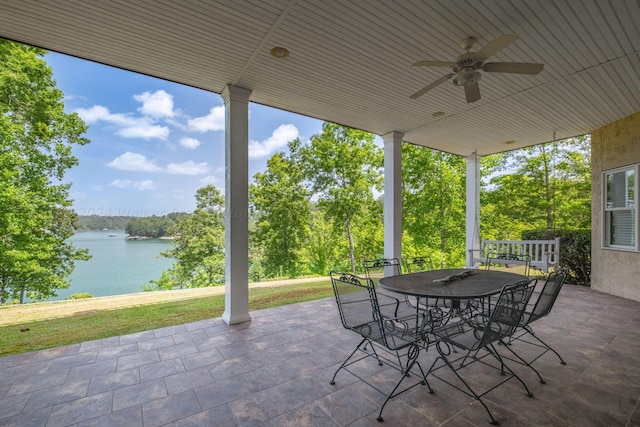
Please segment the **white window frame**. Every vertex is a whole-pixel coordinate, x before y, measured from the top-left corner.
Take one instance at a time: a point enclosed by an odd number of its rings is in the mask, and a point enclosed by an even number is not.
[[[638,200],[638,194],[640,177],[640,163],[605,171],[602,173],[602,199],[603,203],[602,216],[602,248],[623,251],[640,251],[639,241],[640,237],[640,212]],[[634,171],[634,195],[633,200],[627,200],[627,206],[621,207],[609,207],[607,202],[608,198],[608,176],[619,172]],[[633,225],[635,231],[633,235],[634,245],[611,244],[611,238],[610,221],[611,217],[614,212],[628,212],[629,210],[633,213],[632,217]]]

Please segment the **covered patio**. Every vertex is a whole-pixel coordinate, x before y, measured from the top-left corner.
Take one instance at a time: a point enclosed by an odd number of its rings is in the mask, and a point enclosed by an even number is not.
[[[118,2],[7,0],[0,5],[0,37],[206,90],[223,98],[225,106],[226,296],[224,320],[230,324],[251,321],[248,304],[248,127],[250,103],[256,103],[363,130],[380,136],[384,142],[384,257],[402,257],[402,145],[408,143],[452,153],[466,158],[466,249],[475,249],[479,242],[480,161],[482,156],[591,133],[592,137],[592,287],[639,301],[640,291],[632,284],[640,269],[640,216],[636,207],[627,206],[625,215],[632,217],[625,247],[608,247],[603,196],[603,174],[634,173],[639,176],[640,94],[640,7],[637,1],[625,0],[479,2],[472,0],[405,2],[379,1],[366,2],[301,0],[164,2],[145,0]]]
[[[345,374],[329,385],[331,374],[360,339],[342,328],[334,301],[329,299],[248,313],[248,131],[250,101],[367,131],[383,137],[385,148],[385,257],[402,256],[401,146],[404,142],[441,150],[467,158],[467,249],[476,244],[479,206],[479,164],[481,156],[589,133],[593,133],[593,289],[565,285],[551,315],[536,324],[536,330],[562,354],[568,364],[562,367],[551,353],[536,362],[548,384],[542,384],[526,369],[519,369],[535,395],[529,399],[511,381],[486,397],[502,425],[640,426],[636,408],[640,393],[640,310],[638,246],[620,251],[603,248],[602,172],[640,162],[640,73],[640,7],[636,1],[610,0],[526,2],[478,1],[370,2],[296,0],[179,2],[140,0],[127,2],[7,0],[0,5],[0,37],[196,87],[223,96],[226,109],[226,310],[223,318],[20,355],[0,358],[0,425],[32,426],[87,425],[267,425],[377,425],[377,409],[385,397]],[[434,378],[432,396],[420,387],[390,402],[385,411],[386,425],[487,425],[485,410]],[[467,102],[463,88],[446,81],[414,100],[411,95],[450,72],[447,67],[416,67],[418,60],[453,61],[465,52],[462,41],[474,36],[473,52],[510,33],[518,39],[490,57],[491,62],[542,63],[545,69],[537,75],[482,73],[480,100]],[[374,364],[362,367],[383,384],[390,380],[389,373]],[[425,352],[423,359],[435,358],[434,352]],[[480,371],[475,381],[486,379]]]
[[[333,386],[328,383],[338,366],[359,340],[359,336],[342,328],[335,301],[331,298],[252,312],[252,321],[230,326],[220,318],[90,342],[0,358],[0,426],[82,426],[105,425],[150,426],[286,426],[406,425],[489,426],[483,407],[435,378],[428,378],[436,393],[430,394],[421,386],[392,400],[385,409],[384,424],[375,421],[384,396],[343,371]],[[564,286],[551,314],[535,325],[535,331],[561,353],[567,364],[563,366],[553,354],[548,353],[534,364],[548,383],[540,384],[528,368],[513,364],[535,395],[528,399],[518,384],[509,382],[487,395],[486,400],[501,425],[570,426],[640,426],[640,303],[574,285]],[[361,368],[383,386],[391,384],[397,372],[383,368],[370,359]],[[427,366],[437,353],[431,349],[420,356]],[[487,373],[479,369],[473,381],[488,380]]]

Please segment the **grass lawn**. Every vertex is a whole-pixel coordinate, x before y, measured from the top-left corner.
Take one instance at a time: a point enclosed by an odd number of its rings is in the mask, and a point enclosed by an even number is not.
[[[14,354],[111,337],[218,317],[223,314],[225,297],[221,295],[108,310],[98,310],[66,317],[11,325],[0,327],[0,356]],[[249,301],[250,311],[330,297],[333,293],[330,280],[271,287],[250,288]],[[10,309],[2,314],[11,315]],[[30,330],[22,332],[26,327]]]

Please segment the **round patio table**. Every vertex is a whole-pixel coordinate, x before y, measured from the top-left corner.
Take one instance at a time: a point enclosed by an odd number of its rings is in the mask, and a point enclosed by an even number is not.
[[[419,297],[459,300],[487,297],[499,293],[505,285],[529,279],[523,275],[496,270],[462,269],[440,269],[386,277],[379,280],[380,287],[387,290],[403,294]]]

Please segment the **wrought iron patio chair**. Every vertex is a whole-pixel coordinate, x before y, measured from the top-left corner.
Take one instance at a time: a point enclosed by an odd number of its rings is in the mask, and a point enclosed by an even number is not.
[[[525,277],[530,275],[531,260],[531,256],[526,254],[502,253],[490,254],[486,261],[485,269],[490,269],[491,265],[498,263],[507,267],[510,267],[514,265],[524,265],[525,270],[524,273]],[[510,263],[507,261],[514,261],[514,263]]]
[[[386,317],[397,317],[415,314],[418,304],[417,299],[405,295],[401,295],[388,291],[379,288],[379,280],[386,276],[402,275],[401,264],[398,258],[379,258],[371,260],[364,260],[364,269],[366,277],[372,281],[378,293],[383,295],[396,301],[396,305],[392,312],[388,310],[392,308],[391,299],[383,305],[382,312]]]
[[[429,270],[433,270],[433,264],[431,258],[427,256],[416,256],[414,257],[408,257],[404,258],[404,263],[406,272],[410,273]]]
[[[439,338],[436,345],[439,356],[432,364],[426,376],[432,374],[444,382],[473,398],[479,401],[489,415],[491,424],[498,424],[482,399],[483,396],[514,377],[520,382],[526,391],[526,396],[533,396],[522,379],[506,365],[502,357],[496,350],[494,344],[512,335],[518,326],[524,313],[535,286],[533,280],[527,279],[504,287],[496,300],[489,313],[481,311],[469,318],[464,318],[436,329],[432,332]],[[505,377],[481,393],[476,392],[459,372],[472,366],[477,362],[497,370]],[[463,385],[454,383],[447,377],[440,374],[439,370],[445,367],[449,368]],[[465,354],[460,356],[452,357],[452,352],[456,348],[463,350]],[[487,356],[495,359],[493,363],[486,362]]]
[[[538,371],[531,365],[547,352],[552,351],[558,358],[561,364],[565,365],[566,363],[559,353],[535,334],[531,326],[533,322],[548,315],[552,308],[567,277],[567,271],[559,270],[551,273],[547,278],[540,292],[541,293],[534,293],[533,301],[526,310],[521,320],[518,328],[510,338],[505,347],[517,359],[510,359],[525,365],[534,371],[542,384],[546,383]],[[516,352],[510,344],[516,341],[520,341],[544,349],[541,353],[537,354],[533,359],[526,360]],[[535,339],[535,341],[529,340],[529,338]]]
[[[377,293],[372,280],[347,273],[330,272],[331,280],[341,320],[344,327],[360,335],[362,339],[353,351],[341,365],[331,379],[330,384],[335,384],[336,377],[341,370],[345,370],[387,397],[380,409],[377,420],[383,422],[382,411],[389,400],[419,385],[427,385],[432,392],[420,363],[417,360],[420,353],[424,316],[418,312],[414,312],[411,316],[396,318],[383,317],[380,311],[380,303],[387,297]],[[379,365],[386,365],[398,371],[400,378],[391,392],[387,393],[374,384],[367,372],[359,372],[357,362],[371,357],[376,359]],[[410,381],[409,385],[399,388],[404,381]]]

